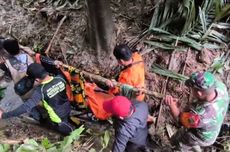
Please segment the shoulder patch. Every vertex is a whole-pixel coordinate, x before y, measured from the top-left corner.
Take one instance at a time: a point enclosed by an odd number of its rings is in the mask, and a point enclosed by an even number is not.
[[[189,128],[196,128],[199,124],[200,120],[200,116],[197,114],[196,114],[189,112],[184,112],[182,113],[181,113],[180,117],[180,121],[184,127]]]

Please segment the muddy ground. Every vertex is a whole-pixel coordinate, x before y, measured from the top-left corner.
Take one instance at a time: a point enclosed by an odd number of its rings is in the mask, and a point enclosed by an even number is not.
[[[0,0],[0,30],[1,36],[17,38],[21,44],[28,46],[37,51],[44,51],[51,39],[62,17],[66,15],[67,17],[55,39],[50,51],[50,57],[61,60],[65,63],[87,71],[109,77],[111,73],[111,69],[117,64],[115,60],[104,64],[110,66],[105,69],[99,69],[97,65],[96,59],[92,52],[88,51],[89,49],[86,39],[87,14],[85,5],[85,1],[81,0],[72,5],[68,4],[64,6],[55,6],[47,0],[34,1],[26,0]],[[186,105],[187,101],[191,100],[188,88],[185,87],[183,83],[167,78],[151,72],[151,67],[154,62],[166,68],[170,65],[170,69],[176,72],[189,76],[193,71],[204,70],[208,69],[212,64],[214,59],[220,56],[224,52],[212,50],[207,50],[201,53],[189,49],[179,52],[175,50],[174,53],[156,49],[143,55],[146,67],[146,84],[148,89],[162,93],[165,88],[165,94],[170,94],[180,99],[182,106]],[[151,19],[151,11],[153,7],[150,1],[141,9],[141,1],[126,1],[121,4],[114,0],[111,2],[111,6],[114,18],[116,37],[117,42],[130,41],[147,28]],[[167,108],[161,104],[161,100],[148,96],[147,95],[146,100],[149,104],[151,108],[151,113],[157,120],[154,124],[150,126],[151,141],[157,144],[159,148],[165,147],[167,152],[170,149],[168,145],[169,131],[165,129],[166,124],[169,124],[171,129],[175,131],[174,123]],[[7,123],[8,127],[4,129],[4,134],[8,139],[17,140],[22,140],[26,138],[35,138],[39,139],[47,135],[47,130],[31,124],[35,129],[30,130],[31,126],[21,121],[21,119],[12,119]],[[1,101],[0,106],[6,110],[12,109],[21,103],[17,97],[6,95],[11,99],[5,99]],[[226,68],[224,73],[218,76],[230,87],[230,73],[229,68]],[[49,136],[52,140],[61,139],[60,135],[53,133]],[[145,52],[149,48],[140,41],[139,45],[144,47],[141,53]],[[97,141],[93,146],[98,150],[101,144]],[[128,14],[126,8],[130,8]],[[7,101],[19,101],[12,103]],[[102,128],[100,125],[95,128]],[[8,89],[8,94],[12,91]],[[125,9],[121,6],[127,6]]]

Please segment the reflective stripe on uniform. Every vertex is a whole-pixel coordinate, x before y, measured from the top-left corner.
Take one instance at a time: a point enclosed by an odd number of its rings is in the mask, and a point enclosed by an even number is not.
[[[61,123],[62,122],[61,118],[57,115],[52,107],[44,100],[43,101],[43,105],[44,107],[47,111],[49,116],[52,121],[53,122],[57,123]]]

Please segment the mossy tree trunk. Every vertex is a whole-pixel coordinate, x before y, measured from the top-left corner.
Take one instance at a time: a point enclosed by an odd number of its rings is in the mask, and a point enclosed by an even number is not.
[[[87,1],[88,11],[88,37],[91,47],[97,52],[97,56],[102,60],[103,56],[107,56],[111,54],[114,43],[114,35],[113,37],[114,30],[114,26],[112,18],[112,15],[110,7],[109,2],[108,0],[85,0]]]

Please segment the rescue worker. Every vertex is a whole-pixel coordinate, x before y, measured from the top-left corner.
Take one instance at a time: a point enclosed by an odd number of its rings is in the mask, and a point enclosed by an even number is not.
[[[104,102],[103,107],[106,112],[111,113],[114,117],[114,121],[113,123],[115,131],[115,139],[113,145],[112,152],[122,152],[126,151],[128,152],[132,152],[147,151],[146,146],[147,134],[148,130],[147,127],[148,107],[146,103],[145,102],[131,101],[127,98],[123,96],[117,96],[112,99]]]
[[[30,48],[19,45],[17,40],[13,39],[8,39],[0,38],[0,48],[4,49],[10,56],[10,57],[0,64],[0,70],[1,68],[5,72],[7,76],[11,77],[15,85],[15,91],[23,100],[27,100],[29,98],[33,91],[33,80],[29,79],[27,78],[29,77],[25,77],[28,66],[29,66],[32,62],[33,64],[35,59],[29,55],[34,53]],[[36,54],[37,58],[36,57],[36,62],[38,62],[44,66],[46,70],[50,73],[57,74],[58,69],[57,71],[56,65],[57,66],[61,63],[44,56],[39,55],[41,54]]]
[[[129,85],[134,87],[141,88],[145,88],[145,76],[144,63],[142,58],[141,55],[136,52],[134,53],[132,53],[131,49],[125,44],[120,44],[115,47],[113,53],[117,60],[120,65],[124,66],[124,67],[120,73],[118,78],[118,82]],[[112,92],[114,94],[119,94],[120,92],[119,88],[114,86],[113,85],[112,81],[108,80],[110,81],[107,81],[107,84],[110,88],[110,92]],[[144,100],[144,94],[140,93],[136,98],[137,100],[142,101]]]
[[[35,89],[35,90],[30,98],[20,106],[13,111],[7,112],[0,111],[0,118],[4,119],[17,116],[27,112],[36,120],[40,121],[40,123],[65,135],[69,134],[73,130],[73,126],[70,124],[69,119],[70,111],[71,109],[66,92],[66,82],[63,78],[58,76],[54,77],[49,75],[47,71],[41,65],[36,63],[32,63],[28,68],[27,73],[28,76],[33,78],[40,84]]]
[[[221,126],[224,120],[225,115],[227,111],[229,103],[229,97],[226,86],[219,80],[215,79],[214,75],[209,72],[194,72],[190,77],[185,84],[192,88],[193,95],[195,99],[192,103],[188,105],[189,106],[182,111],[178,108],[177,99],[172,97],[173,96],[168,95],[165,100],[165,104],[168,105],[174,118],[179,121],[183,128],[180,129],[172,136],[171,141],[172,145],[174,145],[176,149],[183,152],[194,151],[201,151],[201,147],[211,146],[216,140],[221,128]]]

